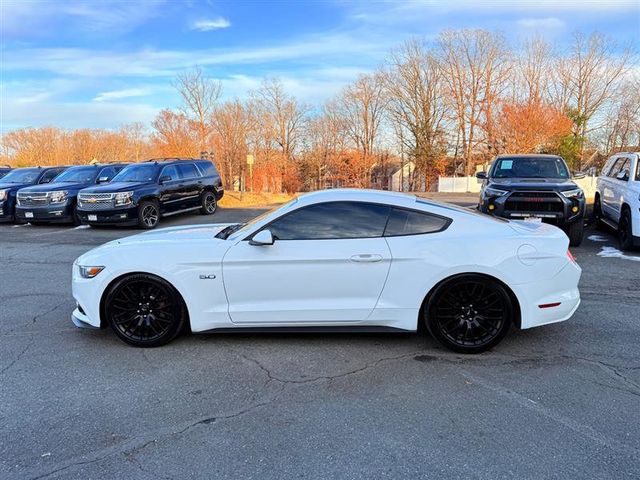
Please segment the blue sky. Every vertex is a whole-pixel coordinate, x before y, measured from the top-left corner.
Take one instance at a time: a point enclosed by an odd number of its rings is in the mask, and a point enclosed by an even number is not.
[[[601,31],[621,44],[640,44],[640,0],[509,0],[428,0],[405,2],[325,0],[305,1],[272,1],[106,0],[102,1],[70,0],[57,1],[0,0],[2,44],[1,49],[1,126],[3,131],[29,126],[55,125],[70,128],[116,128],[119,124],[137,121],[149,123],[160,109],[177,107],[179,100],[171,83],[176,74],[197,64],[210,76],[222,80],[225,98],[244,97],[250,89],[257,87],[265,76],[280,77],[289,91],[305,102],[318,103],[332,96],[360,73],[374,70],[394,47],[410,37],[435,38],[440,30],[468,27],[502,31],[513,44],[533,33],[540,33],[560,49],[567,46],[573,32]]]

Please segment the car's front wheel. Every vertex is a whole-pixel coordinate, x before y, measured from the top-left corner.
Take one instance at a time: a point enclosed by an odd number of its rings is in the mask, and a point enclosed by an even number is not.
[[[166,281],[156,276],[147,274],[132,274],[119,280],[109,289],[105,302],[105,310],[106,320],[118,337],[125,342],[132,345],[142,347],[155,347],[163,345],[174,339],[181,332],[186,316],[186,310],[182,299],[173,286]]]
[[[153,229],[158,225],[160,217],[160,212],[158,202],[151,200],[144,200],[139,204],[138,209],[138,227],[145,229]]]
[[[424,311],[424,318],[428,331],[444,346],[456,352],[473,354],[488,350],[500,342],[508,332],[514,315],[515,308],[509,294],[503,285],[492,278],[476,274],[466,274],[453,277],[439,284],[432,293]]]
[[[580,219],[568,225],[565,230],[570,242],[570,246],[575,247],[579,246],[582,242],[584,234],[584,226],[583,219]]]

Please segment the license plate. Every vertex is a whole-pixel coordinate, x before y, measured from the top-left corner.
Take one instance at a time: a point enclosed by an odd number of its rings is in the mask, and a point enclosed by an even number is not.
[[[524,218],[524,221],[534,223],[540,223],[542,222],[542,218],[533,216],[529,216]]]
[[[88,220],[91,221],[97,221],[97,215],[88,215]]]
[[[25,218],[34,218],[34,216],[33,212],[25,212]]]

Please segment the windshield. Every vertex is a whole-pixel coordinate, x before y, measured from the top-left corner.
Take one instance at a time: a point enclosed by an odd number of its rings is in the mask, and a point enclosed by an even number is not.
[[[42,170],[35,168],[27,168],[23,169],[17,169],[10,172],[1,179],[2,183],[14,183],[18,184],[29,183],[35,183],[37,180]]]
[[[569,178],[570,175],[564,162],[560,157],[517,157],[513,158],[500,158],[495,161],[492,172],[491,177],[496,178]]]
[[[64,182],[67,183],[92,183],[95,179],[99,170],[95,167],[72,167],[61,173],[61,174],[54,178],[53,182],[58,183]]]
[[[243,235],[250,230],[252,226],[260,222],[280,210],[285,209],[297,201],[297,197],[281,206],[275,207],[267,211],[245,223],[232,225],[224,229],[215,236],[225,239],[228,238],[236,239]]]
[[[112,182],[150,182],[156,179],[159,169],[158,165],[152,164],[143,165],[139,164],[137,165],[133,165],[126,167],[122,170],[113,178]]]

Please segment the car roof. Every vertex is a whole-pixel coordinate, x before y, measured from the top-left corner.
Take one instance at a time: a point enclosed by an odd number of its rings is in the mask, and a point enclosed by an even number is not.
[[[557,158],[562,158],[562,157],[558,155],[548,154],[501,154],[496,157],[496,159],[511,158],[548,158],[552,159]]]
[[[299,204],[307,204],[336,201],[356,201],[378,203],[387,203],[401,205],[415,204],[416,196],[404,193],[379,190],[347,188],[342,188],[338,189],[331,189],[321,190],[303,194],[298,197]]]
[[[149,159],[140,163],[154,163],[162,165],[174,164],[178,164],[182,162],[188,161],[193,162],[205,161],[210,162],[210,160],[203,159],[199,158],[159,158],[157,159]]]

